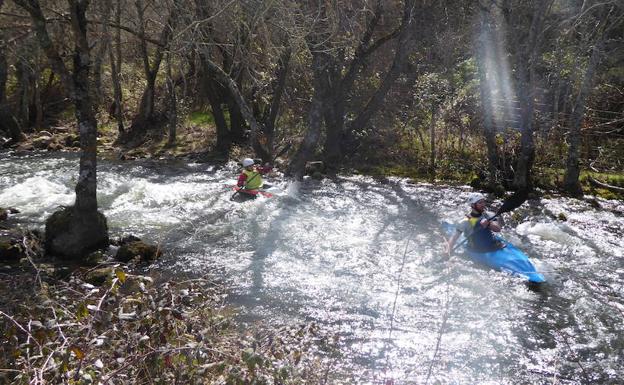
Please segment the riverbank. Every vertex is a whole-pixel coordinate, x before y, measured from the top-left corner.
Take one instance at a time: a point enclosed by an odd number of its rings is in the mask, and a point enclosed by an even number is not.
[[[227,287],[208,276],[174,280],[152,275],[142,275],[131,266],[118,263],[108,263],[89,267],[64,264],[60,261],[43,258],[33,247],[24,259],[15,264],[3,264],[0,268],[0,331],[0,382],[8,384],[34,383],[117,384],[155,383],[214,384],[278,383],[283,384],[317,384],[327,380],[328,357],[336,353],[326,341],[332,341],[314,323],[279,327],[266,325],[244,330],[235,320],[236,309],[227,304]]]
[[[167,137],[162,135],[148,135],[142,144],[131,148],[116,144],[117,133],[109,123],[100,126],[98,141],[98,152],[101,157],[114,160],[152,159],[164,161],[186,159],[200,162],[223,163],[229,160],[223,154],[212,152],[214,144],[206,133],[206,127],[195,125],[193,119],[188,123],[179,128],[175,145],[168,145]],[[35,151],[60,151],[79,152],[79,139],[71,123],[67,125],[28,135],[25,140],[12,148],[17,154]],[[607,199],[615,199],[624,200],[624,172],[601,172],[597,170],[583,170],[580,179],[585,194]],[[416,182],[431,182],[431,178],[426,168],[410,167],[390,162],[389,165],[347,165],[345,172],[372,176],[381,179],[393,176],[406,178]],[[464,165],[458,167],[442,164],[437,171],[435,182],[443,184],[467,184],[477,189],[483,189],[497,196],[504,196],[505,189],[501,186],[487,186],[479,175]],[[537,165],[534,171],[535,196],[541,195],[564,194],[561,187],[565,170]],[[254,151],[250,148],[234,146],[228,155],[230,159],[238,160],[251,155]],[[310,174],[317,178],[325,177],[322,162],[315,162],[321,166],[312,167]]]

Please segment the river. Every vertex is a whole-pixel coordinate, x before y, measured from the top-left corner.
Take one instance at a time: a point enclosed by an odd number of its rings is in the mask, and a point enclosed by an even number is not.
[[[402,179],[377,180],[360,176],[342,176],[331,180],[292,182],[276,176],[269,179],[274,196],[240,203],[229,200],[238,170],[234,162],[221,166],[186,162],[136,161],[114,162],[101,160],[98,171],[98,200],[113,237],[128,232],[165,248],[165,256],[151,268],[174,275],[218,274],[231,283],[230,302],[239,307],[242,324],[266,323],[276,325],[313,322],[337,335],[341,355],[332,370],[343,375],[342,384],[620,384],[624,375],[624,202],[596,199],[600,207],[588,201],[554,197],[531,200],[505,217],[504,236],[529,254],[536,267],[545,275],[549,283],[534,291],[519,279],[483,268],[457,255],[443,259],[440,222],[461,219],[471,188],[408,183]],[[77,155],[32,155],[19,157],[0,153],[0,206],[19,208],[18,220],[38,227],[59,205],[72,205],[78,165]],[[568,220],[557,219],[562,213]]]

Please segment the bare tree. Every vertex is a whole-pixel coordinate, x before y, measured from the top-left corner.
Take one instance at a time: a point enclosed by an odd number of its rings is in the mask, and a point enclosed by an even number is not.
[[[589,42],[590,48],[590,54],[572,112],[569,125],[568,142],[569,146],[564,179],[564,189],[569,193],[576,196],[582,195],[582,189],[579,181],[580,169],[581,126],[585,113],[587,99],[592,89],[592,84],[601,59],[605,55],[604,48],[604,41],[610,31],[616,28],[622,20],[621,8],[619,14],[615,12],[618,3],[615,2],[611,3],[601,3],[591,7],[602,13],[598,20],[586,15],[589,11],[581,8],[581,17],[587,17],[591,20],[588,23],[591,30],[596,31],[594,35],[593,40]],[[592,35],[591,31],[587,31],[587,35]],[[616,19],[612,22],[610,18]]]
[[[30,15],[37,38],[51,65],[60,76],[64,86],[71,96],[74,103],[80,136],[81,154],[78,181],[75,188],[76,198],[74,206],[56,212],[46,222],[46,246],[51,253],[74,258],[84,257],[89,251],[108,245],[108,233],[106,219],[97,209],[97,158],[96,150],[97,124],[93,108],[90,87],[90,48],[87,36],[87,25],[86,12],[90,2],[86,0],[67,0],[74,41],[73,68],[71,72],[65,65],[48,31],[46,18],[38,0],[13,0],[16,4],[26,10]]]
[[[8,49],[8,45],[5,39],[3,30],[0,28],[0,130],[6,131],[10,136],[12,144],[23,140],[24,136],[12,112],[7,100],[6,89],[8,74],[8,63],[7,59]],[[4,4],[4,0],[0,0],[0,9],[1,11]]]

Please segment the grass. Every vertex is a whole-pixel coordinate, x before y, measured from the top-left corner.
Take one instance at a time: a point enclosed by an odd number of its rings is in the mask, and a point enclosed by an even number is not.
[[[190,125],[201,126],[210,125],[214,125],[214,119],[213,115],[207,112],[201,111],[194,111],[189,114],[187,120],[187,124]]]

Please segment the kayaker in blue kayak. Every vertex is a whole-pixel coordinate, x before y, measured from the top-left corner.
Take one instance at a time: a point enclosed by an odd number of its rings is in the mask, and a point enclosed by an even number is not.
[[[471,212],[456,226],[456,231],[449,240],[447,246],[447,252],[449,255],[452,253],[455,243],[462,233],[467,239],[467,248],[472,251],[481,252],[490,252],[504,247],[504,244],[497,239],[493,233],[499,233],[502,227],[497,218],[491,219],[495,214],[486,211],[486,200],[485,196],[479,193],[473,193],[469,195],[468,202],[471,208]]]

